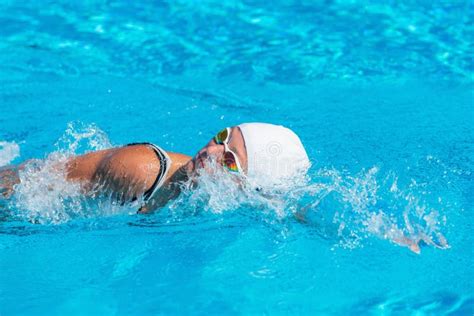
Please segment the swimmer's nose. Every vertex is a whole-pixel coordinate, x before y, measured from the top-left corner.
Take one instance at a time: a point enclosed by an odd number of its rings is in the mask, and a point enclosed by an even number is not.
[[[224,152],[224,147],[223,145],[219,145],[215,144],[217,145],[212,145],[207,147],[207,155],[209,156],[213,156],[219,160],[222,156]]]
[[[199,151],[197,156],[200,159],[204,160],[208,158],[208,157],[212,157],[215,158],[220,164],[223,155],[224,153],[224,147],[225,146],[216,144],[214,145],[209,145]]]

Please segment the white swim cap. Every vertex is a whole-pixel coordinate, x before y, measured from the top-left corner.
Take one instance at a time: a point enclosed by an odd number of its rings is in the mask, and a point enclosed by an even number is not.
[[[294,181],[299,181],[306,173],[310,165],[308,157],[299,137],[291,130],[283,126],[264,123],[246,123],[238,125],[242,133],[246,148],[248,165],[247,174],[247,178],[251,185],[262,188],[285,187]]]

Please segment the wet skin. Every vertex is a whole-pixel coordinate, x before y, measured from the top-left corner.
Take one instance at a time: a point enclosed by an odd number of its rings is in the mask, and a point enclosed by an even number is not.
[[[205,167],[204,165],[208,157],[214,157],[219,165],[222,165],[222,162],[224,155],[225,148],[223,144],[217,144],[213,137],[196,155],[193,160],[195,167]],[[237,157],[245,173],[247,170],[247,156],[244,139],[239,127],[232,127],[229,137],[228,145],[229,149],[236,153],[238,157]]]
[[[153,149],[145,145],[134,145],[123,147],[113,148],[89,153],[71,158],[66,163],[66,176],[68,180],[81,182],[85,194],[101,192],[109,192],[118,199],[125,202],[142,195],[152,186],[160,169],[160,163]],[[140,212],[148,212],[160,207],[179,194],[180,183],[186,180],[194,174],[197,169],[206,167],[209,157],[213,157],[220,166],[224,155],[224,145],[219,145],[212,139],[193,157],[178,153],[167,152],[172,162],[168,173],[162,188],[140,208]],[[13,194],[13,186],[19,182],[18,173],[23,167],[25,163],[19,166],[12,166],[0,169],[0,192],[5,198]],[[247,169],[247,158],[243,136],[238,127],[232,127],[230,135],[228,145],[237,155],[243,169]]]

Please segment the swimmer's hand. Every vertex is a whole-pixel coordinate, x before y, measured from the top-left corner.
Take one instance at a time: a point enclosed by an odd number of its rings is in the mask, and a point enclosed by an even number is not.
[[[8,166],[10,167],[6,167],[0,168],[0,193],[2,197],[6,199],[8,198],[13,194],[14,190],[13,191],[14,186],[20,182],[18,174],[18,168],[15,166]]]
[[[432,246],[439,249],[446,249],[450,248],[449,244],[444,236],[438,233],[436,237],[437,237],[437,241],[434,241],[431,237],[424,234],[420,234],[416,239],[411,239],[403,236],[392,241],[401,246],[407,247],[413,252],[417,254],[421,254],[421,245],[425,244],[426,245]]]
[[[150,212],[150,209],[145,205],[143,206],[141,206],[137,212],[137,214],[145,214]]]

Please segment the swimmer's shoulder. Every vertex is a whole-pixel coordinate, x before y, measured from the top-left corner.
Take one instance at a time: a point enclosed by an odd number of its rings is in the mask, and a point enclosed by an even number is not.
[[[121,178],[124,180],[143,181],[147,183],[146,179],[150,177],[150,174],[157,174],[160,167],[160,162],[152,148],[146,145],[138,144],[137,145],[118,147],[93,152],[71,158],[67,164],[67,175],[69,180],[88,180],[92,181],[96,178]]]
[[[154,149],[147,145],[143,144],[138,144],[134,145],[129,145],[118,148],[114,151],[104,157],[98,168],[105,168],[107,172],[111,172],[115,174],[115,176],[127,177],[131,180],[149,182],[147,178],[153,178],[158,174],[160,167],[160,161],[155,152]]]

